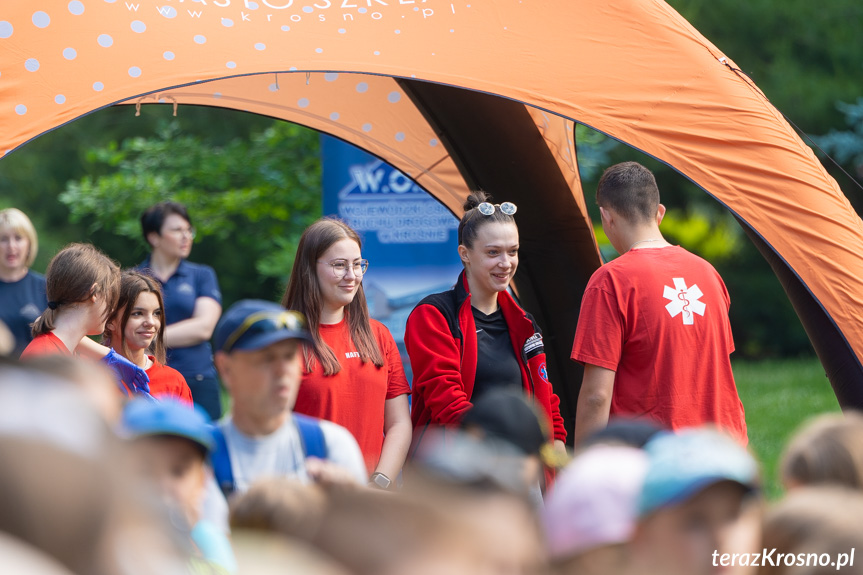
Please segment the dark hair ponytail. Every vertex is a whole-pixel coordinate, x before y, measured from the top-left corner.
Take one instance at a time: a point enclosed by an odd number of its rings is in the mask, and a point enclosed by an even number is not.
[[[491,203],[492,199],[490,195],[482,191],[479,190],[470,192],[463,206],[465,212],[458,227],[458,244],[471,248],[478,234],[479,229],[484,225],[490,223],[515,223],[514,217],[503,213],[500,209],[495,209],[494,213],[487,216],[481,213],[477,208],[481,203],[486,202]]]

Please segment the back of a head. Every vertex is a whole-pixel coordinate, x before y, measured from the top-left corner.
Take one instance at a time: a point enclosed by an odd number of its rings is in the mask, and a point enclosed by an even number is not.
[[[654,176],[651,171],[639,163],[630,161],[617,164],[606,169],[600,179],[597,187],[596,202],[598,206],[612,210],[632,224],[645,223],[651,221],[655,218],[660,201],[658,187]]]
[[[272,478],[259,481],[252,485],[249,490],[233,498],[230,503],[230,522],[232,531],[241,530],[272,533],[298,540],[310,540],[315,536],[327,503],[326,493],[319,484],[305,484],[298,481],[284,478]]]
[[[313,545],[357,575],[394,575],[413,571],[412,565],[417,566],[438,557],[459,554],[470,533],[466,527],[447,513],[448,508],[433,497],[411,498],[402,493],[385,493],[372,490],[338,488],[328,493],[328,505],[313,540]]]
[[[850,560],[847,554],[854,548],[863,547],[863,493],[840,486],[804,486],[790,492],[769,510],[765,517],[763,531],[763,547],[768,551],[775,549],[773,565],[763,565],[759,572],[774,575],[803,573],[810,575],[837,571],[836,565],[821,565],[823,554],[829,555],[831,561],[841,560],[840,554],[846,554],[845,559]],[[859,562],[856,567],[847,563],[842,568],[843,573],[863,573]],[[788,566],[781,560],[774,560],[778,554],[794,557],[793,565]],[[797,564],[802,554],[802,564]]]
[[[461,427],[466,430],[475,429],[485,436],[505,441],[518,448],[524,455],[539,455],[542,447],[547,441],[547,432],[543,428],[543,419],[537,410],[520,391],[502,390],[490,390],[477,399],[472,406],[465,414],[461,422]]]
[[[53,330],[56,314],[61,312],[66,308],[86,301],[95,294],[101,294],[105,299],[107,312],[112,311],[116,305],[119,287],[120,269],[116,263],[99,250],[90,244],[72,243],[65,247],[53,257],[46,270],[46,293],[48,301],[48,307],[36,321],[33,326],[33,336],[40,335]]]
[[[842,485],[856,489],[863,489],[863,413],[850,411],[845,413],[825,414],[814,418],[806,423],[791,439],[782,456],[780,465],[782,481],[789,488],[804,485],[829,484]]]

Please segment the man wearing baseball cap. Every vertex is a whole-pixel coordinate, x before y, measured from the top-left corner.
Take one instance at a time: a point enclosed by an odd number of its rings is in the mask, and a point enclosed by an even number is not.
[[[230,307],[222,316],[214,332],[215,364],[222,380],[232,399],[231,413],[219,423],[213,466],[218,482],[226,494],[245,491],[256,480],[267,477],[287,477],[305,481],[357,482],[364,485],[367,479],[363,457],[355,439],[345,428],[334,423],[292,413],[302,376],[302,344],[312,340],[304,317],[296,311],[288,311],[276,303],[260,300],[242,300]]]

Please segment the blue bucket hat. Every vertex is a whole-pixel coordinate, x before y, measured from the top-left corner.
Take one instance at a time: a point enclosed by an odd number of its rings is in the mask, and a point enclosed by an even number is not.
[[[152,436],[175,436],[187,439],[204,447],[207,452],[211,452],[215,446],[214,433],[210,418],[204,410],[196,405],[192,407],[172,399],[166,399],[156,402],[140,399],[136,399],[129,402],[124,408],[121,424],[121,433],[131,439]]]
[[[308,342],[312,341],[305,317],[299,312],[287,310],[277,303],[262,300],[245,299],[235,303],[221,317],[215,329],[213,338],[216,351],[230,352],[238,350],[243,351],[251,351],[258,350],[277,342],[288,339],[297,339]]]
[[[649,441],[644,448],[648,456],[648,468],[639,503],[639,516],[643,517],[660,508],[680,504],[711,485],[723,481],[733,481],[750,490],[758,489],[758,466],[753,457],[741,446],[732,439],[712,429],[682,429],[679,433],[662,432]]]

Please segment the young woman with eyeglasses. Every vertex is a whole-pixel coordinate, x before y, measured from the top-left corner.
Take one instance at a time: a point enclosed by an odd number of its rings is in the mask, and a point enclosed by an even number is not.
[[[221,417],[220,385],[212,357],[211,338],[222,311],[221,296],[215,271],[209,266],[193,263],[187,260],[192,248],[195,232],[186,207],[178,202],[164,201],[149,207],[141,216],[142,235],[152,249],[151,255],[137,268],[147,270],[161,283],[165,310],[165,342],[167,346],[167,364],[182,374],[190,388],[195,402],[203,407],[214,421]]]
[[[521,389],[546,414],[555,450],[565,453],[566,432],[559,411],[559,399],[553,392],[547,377],[545,354],[540,329],[531,315],[521,308],[507,290],[518,266],[519,232],[513,216],[517,208],[513,203],[493,204],[484,192],[472,192],[463,206],[465,211],[458,228],[458,251],[464,267],[454,287],[448,291],[428,296],[415,307],[407,321],[405,341],[413,372],[412,409],[415,448],[419,446],[424,432],[429,426],[455,426],[481,395],[492,389]]]
[[[372,485],[385,489],[391,488],[404,463],[411,439],[411,426],[408,403],[409,388],[396,344],[385,326],[369,317],[362,281],[369,262],[361,257],[361,241],[356,232],[342,221],[324,217],[308,227],[301,237],[292,271],[282,304],[285,308],[303,313],[307,318],[313,342],[305,351],[304,375],[294,411],[332,421],[345,427],[354,435],[363,453]]]

